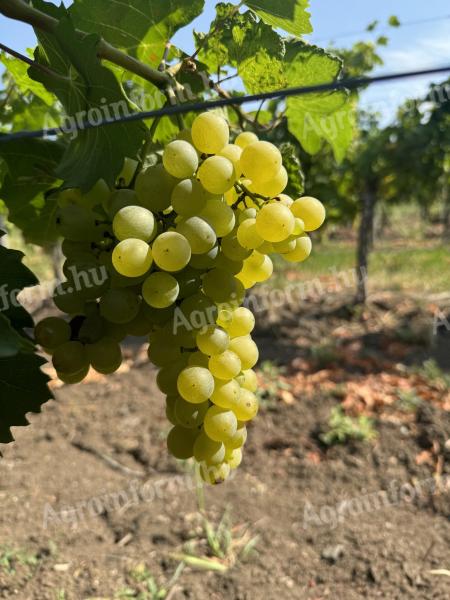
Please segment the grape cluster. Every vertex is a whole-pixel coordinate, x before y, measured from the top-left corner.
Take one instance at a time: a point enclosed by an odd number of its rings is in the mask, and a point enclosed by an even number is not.
[[[246,290],[270,278],[274,270],[270,254],[280,254],[287,262],[302,262],[311,254],[311,241],[307,233],[323,225],[326,210],[319,201],[309,196],[294,200],[283,193],[289,181],[279,149],[250,132],[241,133],[231,144],[228,122],[215,112],[206,112],[195,118],[191,130],[184,130],[165,149],[160,163],[135,173],[137,165],[128,160],[114,192],[101,181],[86,195],[77,190],[59,191],[57,223],[63,242],[65,280],[56,291],[54,301],[58,309],[71,316],[70,322],[50,316],[36,326],[35,339],[51,356],[58,375],[66,384],[82,381],[91,366],[100,373],[110,374],[119,368],[122,358],[120,343],[128,335],[149,337],[148,359],[158,367],[157,386],[166,396],[166,416],[173,426],[166,440],[170,453],[178,459],[196,458],[203,480],[213,484],[223,481],[241,462],[247,431],[246,426],[258,414],[257,379],[253,368],[258,360],[258,349],[251,336],[256,318],[244,305]],[[105,275],[88,281],[85,275],[99,272]]]

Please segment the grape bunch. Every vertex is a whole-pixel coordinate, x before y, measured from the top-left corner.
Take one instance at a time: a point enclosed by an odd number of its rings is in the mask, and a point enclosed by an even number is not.
[[[192,129],[183,131],[164,150],[161,162],[142,171],[128,158],[114,191],[101,181],[87,195],[73,189],[59,191],[56,223],[63,240],[65,281],[55,290],[54,303],[70,320],[50,316],[35,328],[35,339],[51,356],[60,380],[70,384],[82,381],[91,367],[102,374],[114,373],[122,363],[121,342],[128,336],[149,336],[148,359],[158,368],[157,385],[166,396],[166,415],[172,426],[167,439],[168,451],[179,460],[196,459],[202,479],[212,484],[222,482],[241,462],[249,422],[258,414],[256,365],[259,351],[251,336],[256,321],[253,314],[245,305],[246,291],[271,277],[274,267],[270,255],[279,254],[288,262],[300,263],[309,257],[312,247],[308,233],[319,228],[325,220],[325,207],[312,196],[294,200],[284,193],[289,179],[278,148],[250,132],[243,132],[231,143],[228,122],[216,112],[205,112],[193,121]]]

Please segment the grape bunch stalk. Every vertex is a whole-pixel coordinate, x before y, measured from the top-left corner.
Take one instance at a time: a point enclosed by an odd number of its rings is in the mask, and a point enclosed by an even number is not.
[[[313,197],[291,198],[283,193],[289,181],[279,148],[249,132],[243,132],[231,143],[228,122],[215,111],[197,115],[190,130],[185,130],[165,147],[161,162],[135,173],[136,163],[127,159],[116,190],[111,191],[102,180],[87,195],[73,189],[59,190],[56,222],[63,240],[62,249],[66,259],[63,269],[67,280],[58,287],[54,296],[55,305],[71,319],[48,317],[35,326],[35,339],[51,357],[60,380],[71,385],[84,379],[91,367],[103,375],[115,372],[122,363],[121,342],[128,336],[149,336],[148,358],[159,370],[156,384],[166,396],[166,415],[172,426],[167,439],[168,451],[179,460],[195,458],[202,478],[211,485],[224,481],[242,461],[242,450],[247,438],[247,425],[258,413],[256,365],[260,353],[251,335],[256,323],[253,313],[245,306],[246,290],[270,278],[274,269],[270,254],[280,254],[287,262],[300,263],[309,257],[312,247],[308,233],[319,228],[325,220],[325,208]],[[105,275],[87,280],[86,275],[100,272]]]

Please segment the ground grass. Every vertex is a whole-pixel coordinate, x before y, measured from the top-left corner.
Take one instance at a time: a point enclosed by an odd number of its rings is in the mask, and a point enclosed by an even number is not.
[[[414,292],[428,294],[450,291],[450,253],[448,248],[438,242],[434,245],[421,246],[418,241],[413,245],[407,244],[403,246],[398,243],[378,242],[370,257],[369,270],[369,291],[397,291]],[[349,272],[355,268],[356,260],[355,242],[330,241],[313,245],[313,255],[304,263],[297,266],[285,263],[282,259],[277,260],[277,268],[279,272],[278,284],[288,271],[298,270],[299,276],[302,280],[309,280],[317,277],[328,276],[338,273]]]

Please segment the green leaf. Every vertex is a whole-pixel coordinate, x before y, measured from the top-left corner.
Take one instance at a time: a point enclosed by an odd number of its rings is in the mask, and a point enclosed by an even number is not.
[[[289,131],[296,137],[306,151],[311,154],[315,154],[319,152],[325,141],[331,144],[337,161],[341,161],[344,157],[352,140],[354,127],[353,107],[350,101],[350,96],[344,91],[331,92],[298,96],[289,98],[286,103],[286,111]],[[289,86],[306,86],[325,83],[336,80],[340,74],[342,67],[342,60],[316,47],[299,42],[288,44],[286,55],[286,75]]]
[[[34,5],[60,20],[52,35],[36,32],[40,43],[35,56],[37,60],[58,74],[54,76],[35,68],[30,68],[30,76],[43,84],[59,98],[69,116],[66,121],[69,130],[74,130],[78,122],[87,120],[98,121],[108,117],[119,117],[125,114],[131,114],[132,110],[114,73],[102,65],[97,56],[97,47],[99,39],[98,35],[89,35],[82,39],[77,33],[63,5],[56,7],[41,0],[35,0]],[[112,187],[122,168],[125,156],[136,159],[146,137],[147,129],[143,123],[119,123],[90,130],[76,131],[71,135],[71,141],[57,170],[57,174],[68,187],[79,187],[84,191],[88,191],[102,178]]]
[[[244,3],[257,13],[266,23],[275,28],[280,28],[295,36],[300,37],[301,35],[311,33],[313,29],[311,24],[310,15],[307,11],[309,7],[309,0],[250,0]]]
[[[16,85],[22,94],[32,93],[39,98],[48,106],[52,106],[54,103],[54,99],[53,94],[49,93],[41,83],[31,80],[28,74],[28,65],[24,62],[18,59],[8,57],[4,54],[0,54],[0,60],[14,80]]]
[[[295,199],[299,197],[303,194],[305,187],[304,188],[305,179],[299,157],[296,149],[292,143],[283,143],[280,147],[283,159],[283,164],[288,172],[289,180],[288,186],[284,192]]]
[[[401,24],[397,16],[394,15],[389,18],[388,23],[391,27],[400,27],[401,25]]]
[[[15,426],[25,426],[30,425],[25,415],[29,412],[39,413],[43,404],[53,397],[47,386],[49,379],[39,368],[46,362],[43,358],[31,353],[25,353],[21,352],[14,357],[0,358],[0,443],[9,443],[14,440],[10,427]]]
[[[51,198],[45,199],[44,193],[56,185],[58,180],[54,174],[64,152],[64,145],[54,141],[34,139],[27,140],[23,139],[4,143],[0,142],[0,156],[6,164],[7,170],[0,192],[0,196],[7,206],[9,213],[8,217],[10,221],[21,229],[27,241],[41,245],[45,245],[58,238],[55,228],[54,217],[57,209],[56,200]]]
[[[204,0],[124,0],[112,2],[108,0],[76,0],[70,8],[70,13],[78,29],[92,33],[97,33],[110,43],[125,50],[130,54],[147,63],[157,67],[162,59],[165,45],[179,29],[187,25],[202,13],[205,4]]]
[[[12,326],[9,320],[0,312],[0,358],[15,356],[22,351],[32,351],[34,348],[33,344],[28,340],[21,336]]]
[[[217,9],[217,16],[208,34],[196,34],[198,48],[201,44],[200,58],[206,63],[210,73],[214,73],[227,65],[236,68],[248,92],[257,93],[276,89],[284,86],[285,82],[283,71],[283,59],[285,51],[284,41],[273,29],[262,21],[258,21],[250,10],[243,14],[236,12],[236,6],[229,4],[218,4]]]
[[[17,299],[19,293],[24,289],[28,287],[33,287],[39,283],[35,276],[22,262],[24,254],[19,251],[13,250],[0,246],[0,310],[4,316],[8,318],[12,325],[17,331],[21,331],[25,327],[33,327],[33,321],[31,317],[20,305]],[[0,229],[0,238],[5,234]],[[7,293],[7,299],[3,293],[4,289]]]

